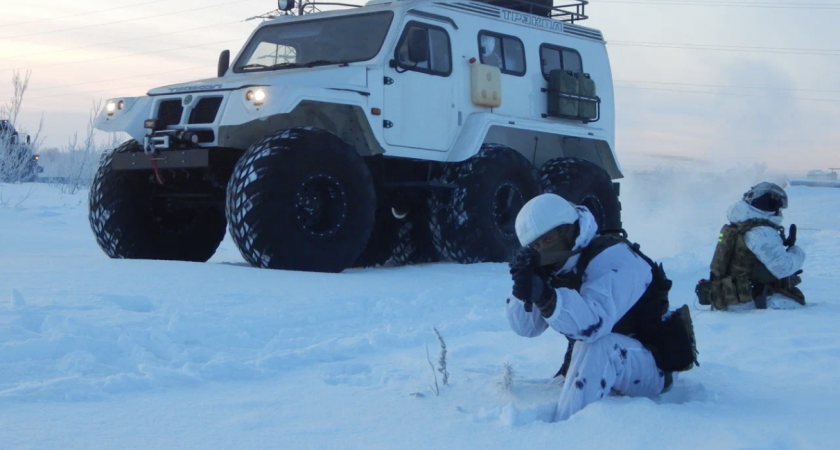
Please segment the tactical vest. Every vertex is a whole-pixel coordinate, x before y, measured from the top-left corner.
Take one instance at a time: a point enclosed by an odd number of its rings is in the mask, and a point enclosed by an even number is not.
[[[751,302],[764,291],[766,286],[771,288],[771,292],[779,292],[804,304],[804,297],[796,287],[799,278],[795,276],[780,280],[774,277],[766,267],[746,245],[745,234],[756,227],[768,226],[779,232],[784,242],[785,238],[784,228],[765,220],[751,220],[749,221],[723,225],[710,267],[710,280],[702,280],[695,289],[701,304],[710,305],[712,309],[725,310],[731,305]]]
[[[612,332],[633,337],[639,341],[652,352],[659,368],[667,372],[689,370],[696,362],[696,349],[692,330],[690,338],[690,344],[679,339],[673,339],[675,332],[671,323],[665,322],[662,318],[668,311],[669,306],[668,293],[672,286],[672,281],[668,279],[661,264],[657,264],[641,252],[638,244],[629,242],[624,234],[607,234],[596,237],[582,252],[573,273],[555,275],[549,280],[553,288],[566,288],[580,291],[586,269],[592,260],[606,249],[622,243],[627,245],[634,253],[650,265],[652,274],[652,281],[644,293],[630,309],[612,328]],[[569,344],[563,365],[557,375],[565,376],[570,364],[574,340],[569,337]]]
[[[669,310],[668,293],[672,285],[672,280],[668,280],[661,265],[656,264],[640,251],[640,245],[630,242],[625,236],[618,234],[607,234],[596,237],[584,250],[580,255],[574,273],[564,274],[558,274],[552,277],[550,283],[555,289],[565,287],[579,291],[583,283],[583,276],[586,269],[593,259],[610,247],[621,243],[625,244],[638,256],[647,262],[651,267],[653,277],[651,284],[636,303],[613,327],[612,332],[627,335],[638,334],[651,317],[658,319]]]

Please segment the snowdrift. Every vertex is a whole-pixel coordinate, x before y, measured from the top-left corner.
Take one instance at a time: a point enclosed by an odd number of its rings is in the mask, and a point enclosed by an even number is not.
[[[505,264],[462,265],[448,264],[352,271],[332,275],[261,270],[248,267],[228,239],[208,264],[107,259],[96,245],[87,223],[85,193],[70,196],[43,184],[0,185],[0,425],[3,448],[102,448],[463,449],[540,448],[823,449],[840,447],[834,424],[840,416],[840,307],[837,272],[840,255],[840,190],[790,187],[791,204],[785,224],[796,223],[807,258],[802,286],[810,305],[801,310],[712,313],[696,304],[692,287],[705,275],[727,207],[749,187],[736,172],[713,181],[690,173],[661,173],[622,182],[625,227],[646,253],[662,262],[674,282],[671,307],[691,304],[702,366],[679,376],[672,391],[653,400],[613,397],[591,406],[564,423],[547,423],[560,391],[559,380],[550,379],[562,362],[566,339],[550,332],[537,339],[522,339],[508,330],[503,305],[511,285]],[[446,341],[449,382],[437,397],[428,386],[435,383],[424,346],[436,362],[439,350],[434,326]],[[513,369],[511,386],[505,389],[503,364]]]

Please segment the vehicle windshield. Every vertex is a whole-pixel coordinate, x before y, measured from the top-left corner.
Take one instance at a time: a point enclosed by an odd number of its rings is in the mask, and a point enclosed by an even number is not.
[[[285,23],[266,26],[259,30],[248,44],[234,67],[234,72],[241,73],[301,67],[313,67],[318,65],[339,64],[370,60],[378,54],[389,29],[393,16],[391,10],[377,13],[363,14],[324,19]]]

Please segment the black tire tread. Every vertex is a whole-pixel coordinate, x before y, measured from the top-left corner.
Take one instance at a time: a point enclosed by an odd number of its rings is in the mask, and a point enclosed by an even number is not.
[[[142,147],[134,140],[128,140],[106,156],[95,175],[89,194],[89,223],[99,245],[109,257],[123,259],[147,259],[204,262],[212,257],[225,235],[225,217],[220,208],[203,208],[195,211],[196,216],[186,228],[181,230],[168,230],[156,225],[149,201],[156,186],[147,181],[149,174],[144,171],[113,171],[111,162],[115,154],[142,151]]]
[[[322,129],[306,127],[289,129],[269,135],[250,147],[238,161],[228,184],[226,206],[230,234],[245,260],[254,267],[275,269],[329,272],[340,272],[353,264],[365,248],[374,224],[376,197],[372,178],[364,159],[348,144],[337,136]],[[291,200],[294,176],[303,176],[305,170],[309,174],[316,170],[344,177],[344,182],[354,192],[348,203],[347,225],[336,234],[320,241],[304,233],[294,222]]]
[[[582,204],[586,201],[598,201],[602,209],[602,215],[592,210],[600,229],[621,230],[621,206],[609,174],[601,167],[585,159],[573,157],[560,157],[548,161],[539,169],[541,186],[544,192],[558,194],[574,204]]]
[[[488,213],[478,211],[475,198],[487,194],[485,184],[491,179],[498,178],[500,172],[514,173],[521,177],[526,201],[540,193],[538,172],[524,156],[507,146],[496,144],[484,144],[479,152],[471,158],[460,163],[447,165],[441,180],[459,186],[448,195],[435,195],[430,198],[430,223],[433,243],[442,259],[461,263],[506,262],[519,245],[518,241],[515,237],[505,241],[493,235],[493,231],[480,216]]]

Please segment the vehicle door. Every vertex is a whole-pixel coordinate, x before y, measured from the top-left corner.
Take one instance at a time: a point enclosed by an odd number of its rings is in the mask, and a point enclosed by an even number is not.
[[[453,74],[452,41],[455,30],[448,24],[409,18],[403,23],[401,34],[393,51],[393,58],[385,71],[384,102],[383,112],[385,141],[390,145],[440,151],[445,151],[449,149],[457,131],[457,110],[454,104],[456,83]]]

